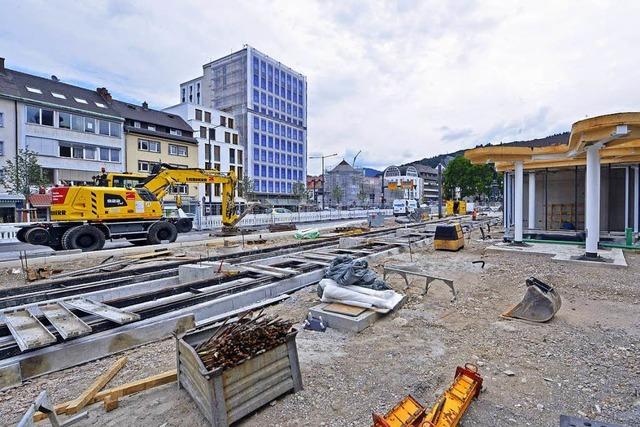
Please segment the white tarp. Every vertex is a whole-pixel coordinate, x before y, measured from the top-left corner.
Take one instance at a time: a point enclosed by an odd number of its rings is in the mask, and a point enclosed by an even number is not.
[[[319,288],[323,289],[321,302],[338,302],[350,305],[368,308],[379,308],[386,312],[393,309],[403,299],[402,295],[392,290],[375,290],[359,286],[339,286],[333,279],[322,279],[319,284]]]

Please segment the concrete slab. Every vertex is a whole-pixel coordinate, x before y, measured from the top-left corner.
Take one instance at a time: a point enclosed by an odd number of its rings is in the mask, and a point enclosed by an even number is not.
[[[338,248],[341,249],[348,249],[359,246],[363,245],[367,242],[365,238],[357,237],[342,237],[339,239],[339,243]]]
[[[188,283],[190,282],[213,278],[217,274],[218,266],[207,263],[200,263],[196,264],[179,265],[179,283]]]
[[[527,246],[512,246],[508,243],[498,243],[487,248],[488,250],[513,253],[545,255],[552,257],[552,260],[557,262],[574,263],[589,266],[609,268],[626,268],[627,264],[622,250],[618,248],[606,249],[598,249],[598,255],[604,259],[605,262],[581,260],[577,258],[585,254],[585,250],[583,246],[566,244],[544,243],[527,243]]]
[[[310,313],[315,317],[322,317],[324,323],[330,328],[345,332],[355,332],[357,333],[365,329],[375,322],[381,315],[375,311],[367,310],[355,317],[341,314],[333,312],[329,312],[324,310],[328,303],[322,303],[310,308]]]

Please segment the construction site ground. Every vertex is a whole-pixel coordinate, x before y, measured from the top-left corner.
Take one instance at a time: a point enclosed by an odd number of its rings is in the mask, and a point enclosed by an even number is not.
[[[452,381],[456,366],[474,362],[484,378],[483,391],[463,418],[463,426],[557,426],[560,413],[585,417],[631,426],[638,425],[640,413],[640,254],[625,252],[629,268],[612,269],[555,263],[549,257],[485,251],[491,242],[478,241],[478,230],[459,252],[435,252],[431,247],[414,250],[412,260],[437,276],[454,279],[458,300],[452,303],[449,288],[435,281],[425,297],[423,280],[415,279],[407,290],[401,277],[391,276],[388,283],[408,296],[404,305],[358,334],[328,330],[324,333],[301,330],[297,339],[304,389],[301,393],[285,395],[238,423],[243,426],[370,426],[372,412],[385,413],[408,393],[430,407]],[[208,424],[188,395],[174,383],[122,398],[117,409],[106,413],[100,404],[89,407],[89,418],[76,425],[129,426],[204,426]],[[75,398],[121,354],[30,380],[23,385],[0,393],[0,425],[13,425],[41,390],[47,390],[55,404]],[[542,325],[503,319],[499,315],[520,300],[525,290],[525,279],[532,275],[556,287],[564,302],[553,320]],[[125,352],[130,361],[106,387],[111,387],[175,368],[175,342],[170,339]],[[302,322],[310,307],[320,302],[314,286],[299,291],[266,311]],[[383,263],[410,263],[409,253],[383,258],[372,266],[381,276]],[[471,262],[476,260],[485,260],[485,268]]]

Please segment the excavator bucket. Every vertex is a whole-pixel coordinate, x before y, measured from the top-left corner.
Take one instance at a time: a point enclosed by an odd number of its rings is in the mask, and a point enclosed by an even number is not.
[[[527,289],[522,301],[501,315],[504,317],[516,318],[536,322],[546,322],[550,320],[560,308],[561,304],[561,300],[560,296],[553,287],[533,277],[526,280]]]

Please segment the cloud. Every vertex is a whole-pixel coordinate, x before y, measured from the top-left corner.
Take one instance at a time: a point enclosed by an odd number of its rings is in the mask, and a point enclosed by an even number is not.
[[[0,34],[0,56],[7,57],[7,66],[60,77],[65,81],[86,83],[89,88],[105,86],[121,98],[162,107],[178,103],[178,84],[199,75],[203,64],[249,44],[308,76],[308,140],[310,153],[335,153],[350,160],[359,149],[358,164],[379,168],[490,142],[528,139],[568,130],[573,122],[584,117],[624,110],[637,110],[640,88],[634,80],[640,57],[634,54],[640,41],[635,18],[640,11],[640,2],[625,3],[625,13],[612,13],[608,2],[537,2],[401,0],[329,0],[325,1],[247,0],[227,4],[211,0],[165,1],[72,1],[0,0]],[[310,172],[318,173],[320,161],[309,161]]]

